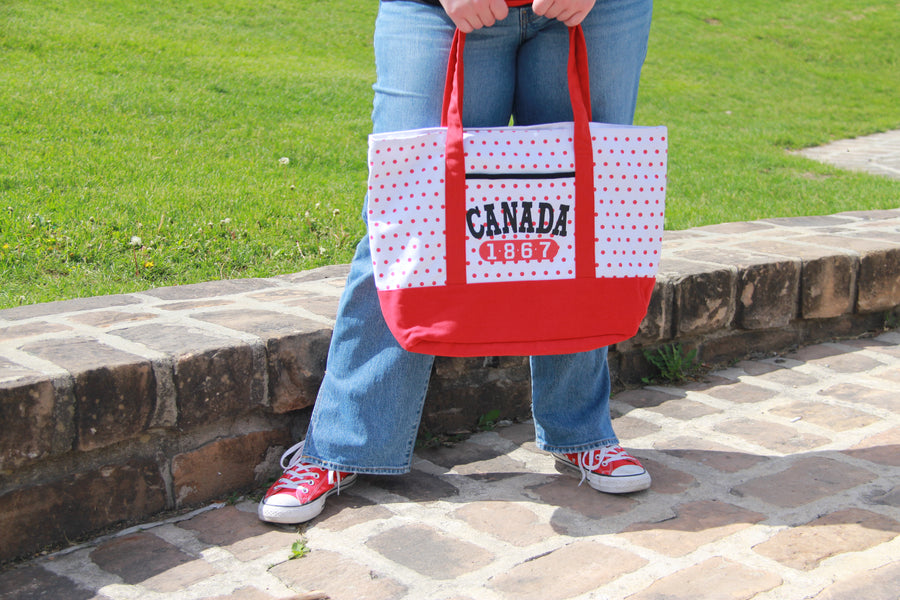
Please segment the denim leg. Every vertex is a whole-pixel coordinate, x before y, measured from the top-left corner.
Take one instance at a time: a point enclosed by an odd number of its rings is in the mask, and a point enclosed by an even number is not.
[[[387,327],[381,314],[373,278],[368,239],[364,238],[358,246],[341,300],[327,361],[326,373],[317,398],[304,450],[311,462],[332,470],[388,474],[408,471],[433,361],[431,356],[410,353],[400,348]]]
[[[537,444],[543,450],[562,453],[586,451],[618,442],[613,430],[609,409],[610,382],[606,347],[594,351],[565,355],[531,357],[532,383],[532,402]],[[592,120],[598,122],[629,124],[633,121],[640,71],[646,54],[653,0],[600,0],[582,24],[588,49],[591,82]],[[568,38],[567,28],[557,21],[542,21],[536,18],[529,23],[534,31],[522,46],[518,67],[515,109],[516,122],[523,125],[570,120],[572,116],[566,81]]]

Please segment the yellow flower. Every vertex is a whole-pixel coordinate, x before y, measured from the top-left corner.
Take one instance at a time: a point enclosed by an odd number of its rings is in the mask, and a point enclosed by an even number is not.
[[[146,261],[143,266],[146,268],[152,268],[154,265],[155,264],[151,261]]]

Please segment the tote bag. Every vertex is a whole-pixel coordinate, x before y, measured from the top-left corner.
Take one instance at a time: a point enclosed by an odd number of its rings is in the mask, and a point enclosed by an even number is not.
[[[464,33],[456,31],[449,61],[441,127],[370,135],[368,150],[368,232],[376,287],[382,312],[389,328],[401,346],[409,351],[448,356],[536,355],[580,352],[619,342],[634,335],[647,311],[660,256],[665,201],[667,137],[666,127],[621,126],[590,122],[590,96],[585,39],[580,26],[569,29],[568,85],[574,114],[574,122],[462,130]]]

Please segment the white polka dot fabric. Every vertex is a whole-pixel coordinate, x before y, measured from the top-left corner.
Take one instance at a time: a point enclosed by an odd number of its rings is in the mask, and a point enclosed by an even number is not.
[[[572,123],[539,126],[465,130],[464,139],[466,158],[466,280],[470,283],[566,279],[575,277],[575,199]],[[446,285],[444,128],[434,128],[369,136],[368,223],[376,283],[379,290]],[[656,275],[663,228],[666,167],[666,128],[591,124],[595,174],[595,271],[597,277],[652,277]]]

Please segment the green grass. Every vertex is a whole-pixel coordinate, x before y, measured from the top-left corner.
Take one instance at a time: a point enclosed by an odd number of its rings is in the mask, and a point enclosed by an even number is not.
[[[366,174],[365,155],[374,74],[371,41],[376,2],[352,0],[139,2],[132,0],[6,0],[0,12],[0,307],[223,278],[270,276],[348,260],[363,229],[359,215]],[[643,77],[637,122],[670,126],[670,183],[666,228],[677,229],[719,222],[900,206],[900,181],[845,172],[788,154],[787,150],[900,127],[900,40],[900,14],[894,1],[813,0],[744,2],[671,0],[657,3],[649,55]]]

